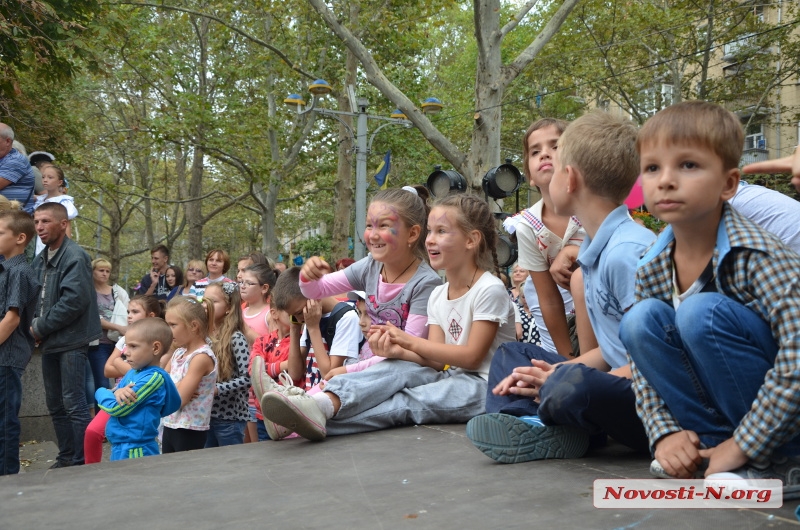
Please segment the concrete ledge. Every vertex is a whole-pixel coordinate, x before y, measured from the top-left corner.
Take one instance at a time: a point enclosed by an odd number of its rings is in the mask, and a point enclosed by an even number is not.
[[[55,432],[46,406],[42,370],[41,354],[35,349],[22,378],[23,397],[20,411],[21,433],[21,440],[46,440],[55,441]]]
[[[774,510],[602,510],[593,507],[592,486],[596,478],[648,478],[649,459],[613,444],[582,459],[542,461],[511,465],[499,465],[478,452],[465,436],[464,425],[409,427],[359,435],[334,437],[318,444],[299,439],[251,444],[0,477],[0,501],[3,529],[57,528],[62,529],[101,528],[112,524],[115,529],[170,528],[212,529],[235,528],[415,529],[618,528],[797,528],[793,512],[796,502]]]

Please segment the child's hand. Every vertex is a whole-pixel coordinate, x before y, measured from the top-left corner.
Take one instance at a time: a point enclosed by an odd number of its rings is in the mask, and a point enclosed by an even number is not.
[[[316,300],[308,300],[305,308],[303,311],[305,323],[308,328],[319,328],[320,320],[321,322],[322,311],[320,302]]]
[[[347,372],[346,367],[344,366],[339,366],[341,367],[334,368],[329,371],[326,375],[325,379],[329,381],[329,380],[338,375],[346,374]]]
[[[517,384],[517,380],[512,377],[512,375],[510,375],[505,378],[492,389],[492,393],[495,395],[506,395],[510,394],[509,389]]]
[[[683,430],[665,436],[656,442],[654,456],[669,475],[678,478],[692,478],[698,467],[702,462],[702,457],[699,451],[700,441],[695,431]]]
[[[508,388],[508,392],[511,394],[529,397],[539,402],[539,391],[542,386],[550,375],[555,370],[555,366],[540,360],[530,360],[533,366],[529,367],[516,367],[510,376],[516,383]]]
[[[742,168],[742,172],[746,174],[761,173],[792,173],[791,183],[800,194],[800,144],[795,151],[792,155],[778,159],[754,163],[746,165]]]
[[[574,245],[566,245],[558,254],[551,265],[549,271],[557,285],[567,290],[570,290],[570,280],[576,264],[578,246]]]
[[[733,470],[743,466],[749,461],[748,457],[739,447],[733,438],[730,438],[713,448],[699,450],[700,457],[709,459],[709,464],[704,476],[708,476],[713,473],[724,472]]]
[[[402,347],[392,342],[388,333],[384,329],[379,329],[371,332],[368,341],[373,354],[376,355],[388,358],[402,358],[402,356],[404,351]],[[383,326],[379,326],[378,327],[383,328]]]
[[[315,281],[321,279],[324,275],[333,271],[330,265],[320,257],[315,256],[308,259],[303,266],[300,273],[302,279],[309,281]]]
[[[371,326],[370,332],[372,332],[373,328],[378,327],[388,337],[392,344],[400,345],[403,348],[411,350],[413,344],[411,336],[391,323],[386,323],[385,325],[377,326]]]
[[[136,392],[131,388],[135,385],[131,381],[127,386],[117,389],[114,393],[116,399],[118,404],[123,405],[128,405],[136,402],[137,398],[138,398]]]

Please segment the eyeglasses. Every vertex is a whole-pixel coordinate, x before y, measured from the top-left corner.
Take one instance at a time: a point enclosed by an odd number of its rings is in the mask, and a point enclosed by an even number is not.
[[[261,285],[255,282],[240,281],[238,282],[237,282],[240,287],[244,287],[248,286],[252,287],[253,286],[257,286]]]
[[[190,272],[203,273],[203,271],[202,269],[194,268],[189,268],[188,267],[187,272]]]

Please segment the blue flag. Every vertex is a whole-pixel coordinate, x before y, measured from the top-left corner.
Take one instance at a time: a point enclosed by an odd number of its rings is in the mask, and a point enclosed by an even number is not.
[[[391,164],[391,151],[387,151],[387,152],[376,173],[374,177],[375,180],[380,189],[386,189],[388,185],[388,175],[390,170]]]

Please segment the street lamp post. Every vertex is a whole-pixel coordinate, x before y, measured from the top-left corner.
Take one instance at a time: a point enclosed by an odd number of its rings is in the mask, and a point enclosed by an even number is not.
[[[354,249],[354,259],[358,260],[366,256],[366,249],[362,239],[366,226],[366,197],[368,185],[367,176],[367,159],[372,147],[373,141],[380,130],[390,125],[399,125],[407,128],[413,125],[400,110],[395,110],[390,117],[386,117],[367,114],[369,103],[366,98],[356,98],[356,112],[335,111],[317,107],[320,98],[333,90],[326,81],[319,79],[310,85],[309,90],[313,96],[311,105],[302,110],[305,103],[300,95],[294,93],[284,100],[287,105],[297,106],[298,116],[312,111],[324,116],[335,119],[344,125],[355,145],[356,165],[355,208]],[[442,107],[441,102],[435,98],[428,98],[422,105],[423,111],[427,113],[434,113],[440,111]],[[368,123],[370,119],[388,122],[381,125],[368,137]],[[355,131],[339,116],[347,116],[356,118],[356,129]]]

